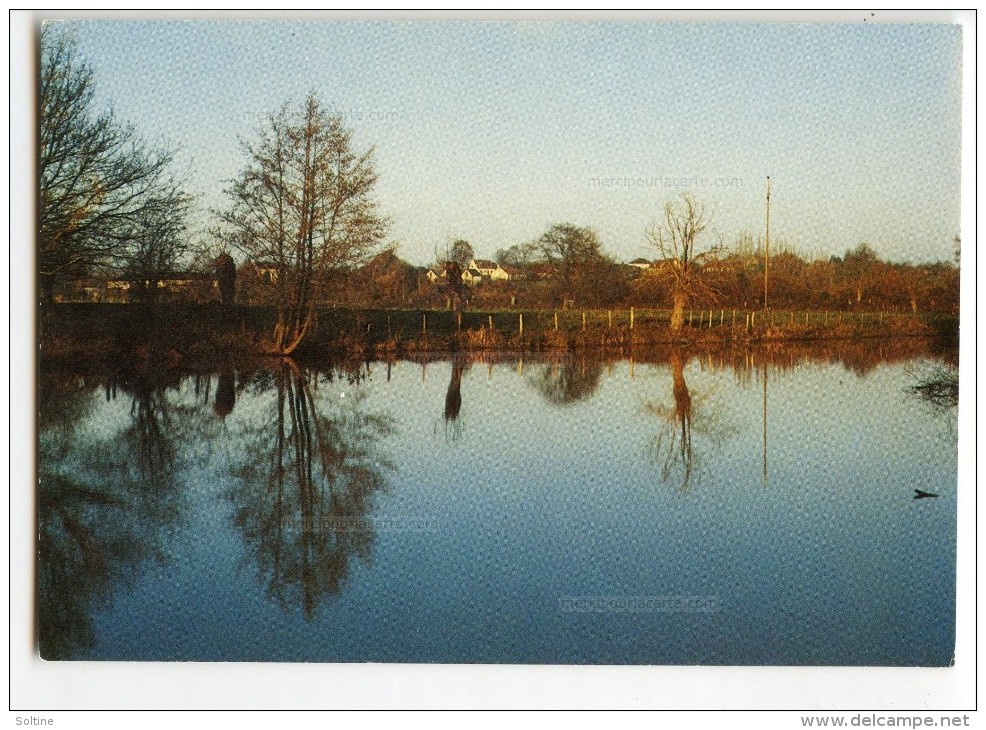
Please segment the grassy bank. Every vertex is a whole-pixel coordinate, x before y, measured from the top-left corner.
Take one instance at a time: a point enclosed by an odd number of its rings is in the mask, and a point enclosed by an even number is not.
[[[958,317],[874,312],[811,312],[728,310],[694,310],[686,314],[686,326],[680,334],[669,329],[670,311],[657,309],[525,311],[371,310],[332,309],[319,312],[317,329],[294,355],[300,358],[338,357],[385,358],[433,352],[468,352],[505,350],[539,352],[597,349],[621,353],[662,344],[717,344],[920,336],[957,338]],[[40,316],[40,353],[43,362],[139,363],[158,362],[171,367],[195,362],[220,363],[261,354],[277,314],[269,307],[222,308],[217,305],[187,305],[60,304]]]

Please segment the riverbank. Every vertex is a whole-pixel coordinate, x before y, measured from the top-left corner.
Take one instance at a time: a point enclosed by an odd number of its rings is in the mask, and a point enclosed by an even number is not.
[[[294,354],[297,359],[383,359],[415,356],[426,353],[515,352],[573,352],[599,350],[618,355],[661,346],[708,346],[800,341],[916,337],[930,337],[957,344],[958,316],[870,312],[770,312],[724,309],[689,312],[682,333],[671,332],[667,310],[588,310],[528,311],[366,310],[334,309],[320,311],[317,328]],[[277,313],[270,307],[223,308],[217,305],[58,304],[40,317],[39,342],[42,364],[139,365],[153,363],[172,368],[237,361],[266,353],[265,340],[272,330]]]

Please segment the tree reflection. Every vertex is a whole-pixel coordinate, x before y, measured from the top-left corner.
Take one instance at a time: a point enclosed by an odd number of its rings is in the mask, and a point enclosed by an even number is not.
[[[134,476],[147,486],[158,488],[171,484],[176,454],[176,448],[171,431],[172,422],[166,396],[166,384],[160,379],[151,380],[143,377],[119,382],[120,389],[131,394],[131,422],[123,435],[136,459]],[[176,381],[172,386],[179,387]]]
[[[540,376],[534,376],[531,381],[534,388],[552,405],[566,406],[588,399],[598,387],[603,371],[603,364],[597,360],[590,362],[583,358],[577,363],[571,360],[546,365],[541,371]]]
[[[235,377],[233,371],[223,371],[218,378],[218,382],[213,409],[216,415],[223,419],[231,413],[235,406],[236,395],[235,386]]]
[[[663,405],[648,405],[647,410],[663,419],[665,424],[658,436],[655,447],[662,460],[662,480],[668,482],[674,472],[680,468],[681,474],[680,489],[687,489],[691,478],[693,462],[692,433],[692,400],[683,372],[683,359],[680,351],[673,351],[670,358],[672,381],[673,406],[669,408]]]
[[[80,378],[42,377],[39,402],[39,490],[38,629],[41,656],[47,659],[69,659],[92,647],[95,639],[92,616],[95,610],[107,604],[118,589],[129,584],[148,559],[162,559],[164,535],[178,522],[180,511],[174,481],[176,450],[169,430],[170,424],[164,383],[148,376],[111,381],[105,388],[107,400],[115,400],[119,392],[132,396],[128,419],[116,430],[103,424],[83,426],[94,405],[94,386]]]
[[[959,402],[959,373],[956,353],[945,353],[943,361],[926,361],[909,366],[906,370],[913,383],[905,389],[911,394],[918,397],[927,406],[945,432],[952,438],[957,438],[957,410]]]
[[[718,411],[709,407],[709,401],[712,391],[708,390],[700,394],[694,394],[688,387],[684,374],[684,366],[687,359],[681,350],[675,349],[670,352],[668,361],[672,379],[672,401],[670,405],[665,403],[647,403],[644,408],[645,412],[655,415],[664,422],[654,444],[654,450],[661,465],[661,478],[665,483],[676,482],[682,492],[689,488],[695,469],[697,459],[693,443],[693,434],[699,433],[714,443],[720,442],[735,432],[722,418]]]
[[[948,411],[958,406],[959,390],[959,375],[957,367],[946,363],[935,363],[916,376],[917,382],[909,387],[910,392],[916,394],[938,411]]]
[[[299,606],[307,618],[313,618],[322,597],[338,592],[349,571],[352,555],[368,562],[375,533],[367,517],[374,493],[386,487],[384,472],[391,466],[379,455],[378,441],[391,430],[387,418],[364,411],[361,394],[316,398],[319,377],[286,360],[255,382],[258,394],[269,397],[270,411],[246,433],[245,464],[237,470],[238,484],[232,495],[236,508],[235,520],[252,552],[268,594],[284,608]]]
[[[467,364],[461,359],[457,358],[452,360],[451,378],[446,394],[444,408],[445,432],[446,438],[454,441],[458,439],[462,432],[462,423],[459,418],[462,405],[461,386],[461,379]]]

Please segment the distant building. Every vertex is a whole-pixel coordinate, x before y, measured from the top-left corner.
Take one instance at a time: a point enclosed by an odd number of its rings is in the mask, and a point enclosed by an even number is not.
[[[473,270],[479,272],[480,276],[493,280],[500,280],[505,281],[510,279],[509,273],[494,261],[482,259],[472,259],[469,263],[466,269],[468,271]]]
[[[121,303],[141,300],[148,297],[166,301],[202,301],[211,300],[219,286],[212,274],[201,272],[177,272],[160,275],[157,279],[116,278],[99,281],[86,279],[85,285],[63,299],[67,301],[83,301]]]
[[[473,268],[468,268],[461,274],[462,281],[468,285],[475,286],[483,282],[484,277],[480,270]]]
[[[444,269],[440,272],[430,267],[427,272],[426,276],[430,282],[434,284],[441,280],[447,278]]]
[[[636,258],[628,264],[641,270],[645,270],[651,268],[653,264],[650,260],[643,258]]]

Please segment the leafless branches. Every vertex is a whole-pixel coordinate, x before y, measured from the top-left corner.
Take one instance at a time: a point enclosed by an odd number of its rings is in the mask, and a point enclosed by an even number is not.
[[[175,156],[172,150],[151,148],[138,138],[133,127],[118,123],[111,111],[98,112],[95,108],[95,88],[92,70],[77,56],[75,45],[69,37],[45,27],[41,36],[41,60],[38,108],[38,267],[46,300],[57,277],[85,274],[95,266],[126,257],[129,245],[146,234],[150,225],[158,226],[162,221],[181,226],[187,201],[177,180],[168,172]]]
[[[669,278],[673,303],[671,329],[677,331],[682,328],[684,309],[689,299],[699,294],[715,297],[717,292],[705,268],[720,258],[723,249],[721,241],[704,250],[700,250],[700,239],[712,223],[711,215],[688,194],[682,194],[680,203],[669,202],[665,204],[663,220],[652,223],[646,230],[647,240],[658,252],[661,257],[658,268],[659,275]]]
[[[273,340],[273,350],[281,354],[292,353],[312,327],[322,288],[332,273],[362,262],[384,236],[386,225],[371,194],[377,180],[372,149],[357,153],[340,117],[329,113],[313,94],[303,104],[300,114],[286,105],[270,116],[254,142],[242,144],[249,163],[226,191],[232,204],[218,214],[225,240],[253,260],[275,268],[279,314]]]

